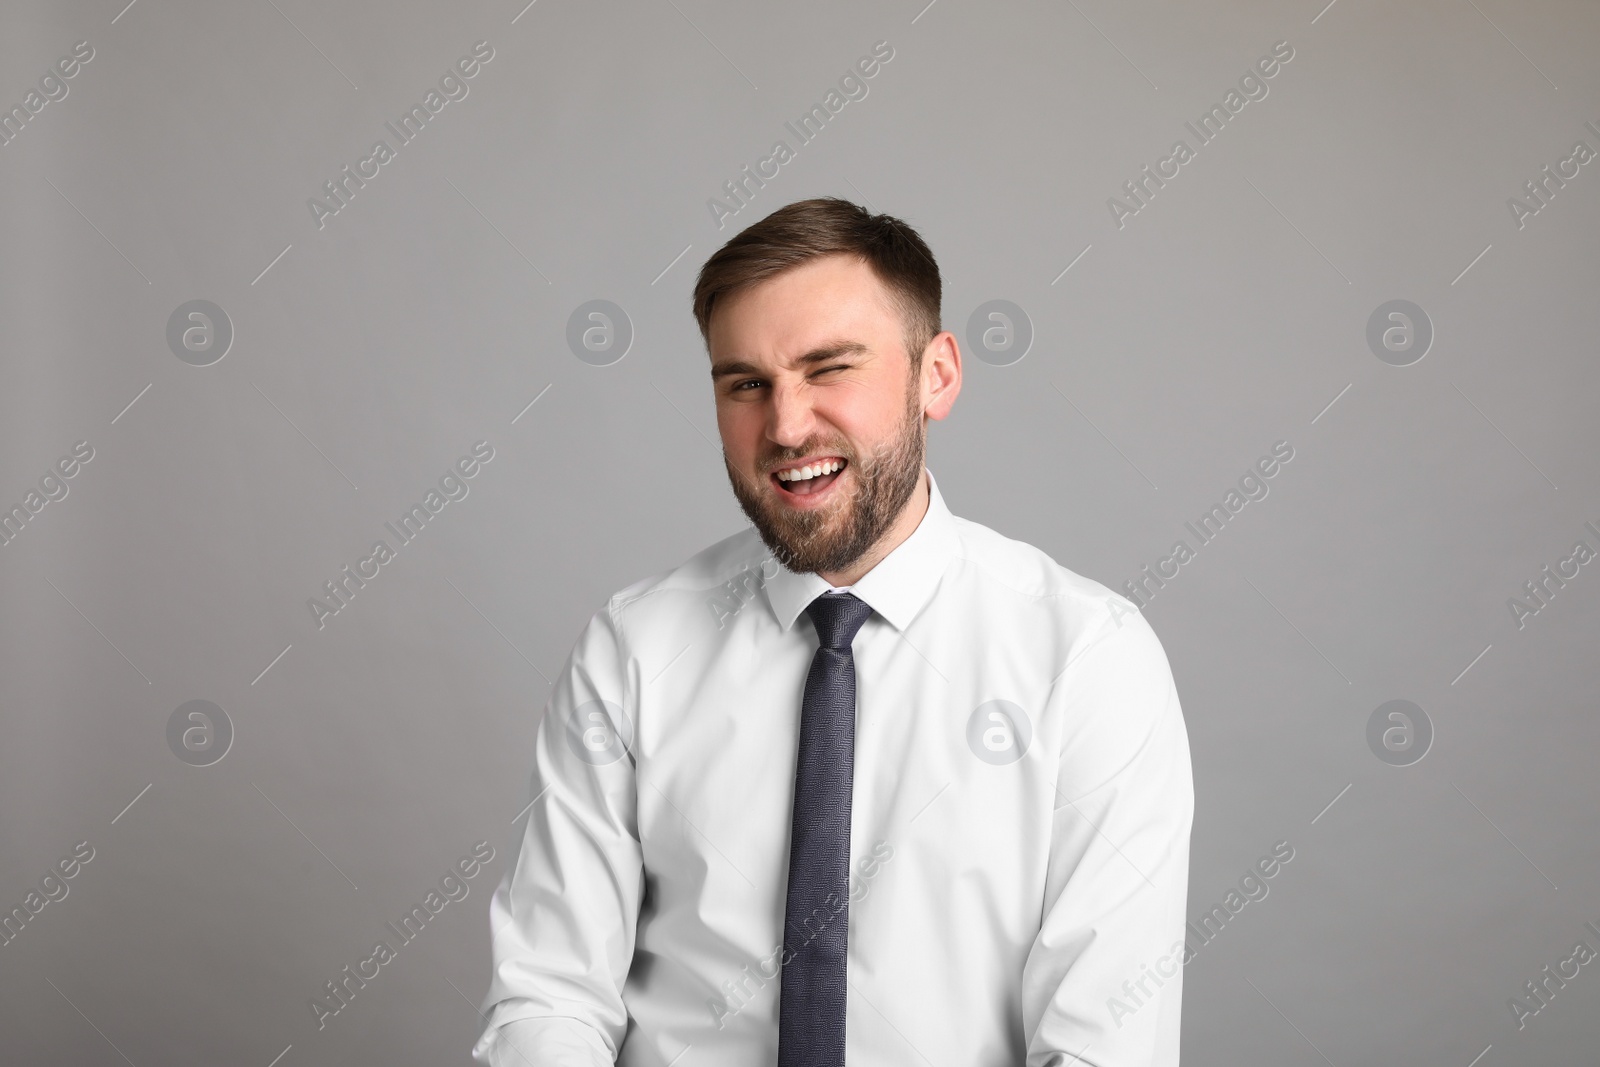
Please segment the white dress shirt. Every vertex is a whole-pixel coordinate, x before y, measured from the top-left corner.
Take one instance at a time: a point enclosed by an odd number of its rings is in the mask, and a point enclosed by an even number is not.
[[[930,474],[930,504],[915,531],[849,589],[874,609],[853,642],[857,694],[848,922],[847,1058],[851,1064],[953,1067],[1175,1067],[1178,1061],[1184,927],[1193,791],[1187,735],[1167,658],[1149,624],[1125,598],[1060,566],[1038,549],[951,514]],[[519,853],[490,901],[494,969],[474,1058],[497,1067],[759,1067],[776,1063],[789,842],[802,692],[818,639],[803,608],[831,585],[819,575],[782,569],[751,527],[708,548],[675,569],[620,590],[587,624],[553,689],[533,746],[532,803]]]

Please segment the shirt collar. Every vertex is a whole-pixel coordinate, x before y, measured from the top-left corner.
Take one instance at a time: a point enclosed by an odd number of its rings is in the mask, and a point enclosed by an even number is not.
[[[849,588],[851,592],[902,633],[928,602],[949,561],[957,554],[959,541],[952,513],[948,510],[931,472],[925,466],[929,485],[929,499],[926,513],[910,536]],[[791,571],[780,565],[777,575],[763,583],[768,602],[781,628],[787,632],[810,602],[831,586],[817,573]]]

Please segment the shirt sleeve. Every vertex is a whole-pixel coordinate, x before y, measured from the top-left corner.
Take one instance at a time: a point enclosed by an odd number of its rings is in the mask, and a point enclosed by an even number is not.
[[[626,1031],[627,1015],[621,992],[632,961],[643,882],[643,863],[636,818],[636,784],[633,739],[636,694],[614,600],[590,619],[555,683],[535,736],[530,806],[519,853],[489,902],[493,975],[481,1009],[487,1025],[472,1050],[473,1059],[493,1067],[594,1067],[613,1064]]]
[[[1129,606],[1063,670],[1052,695],[1050,713],[1062,715],[1050,854],[1040,930],[1024,966],[1022,995],[1028,1067],[1174,1067],[1178,1066],[1189,848],[1194,802],[1191,762],[1185,725],[1166,655],[1146,620]]]

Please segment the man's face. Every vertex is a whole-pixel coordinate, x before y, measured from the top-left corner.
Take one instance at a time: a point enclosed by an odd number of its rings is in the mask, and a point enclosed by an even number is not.
[[[863,260],[841,255],[821,257],[721,300],[712,315],[709,340],[719,428],[730,482],[740,505],[778,562],[796,572],[841,572],[883,537],[915,490],[924,466],[925,428],[922,381],[911,377],[901,318],[889,303],[887,291]],[[791,481],[791,471],[841,465],[839,471]]]

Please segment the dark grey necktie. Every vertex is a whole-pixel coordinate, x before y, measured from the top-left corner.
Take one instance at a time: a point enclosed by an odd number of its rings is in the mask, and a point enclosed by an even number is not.
[[[805,683],[796,768],[785,919],[783,965],[781,969],[778,1067],[843,1067],[845,1061],[846,989],[850,835],[856,695],[852,641],[873,609],[850,593],[822,593],[806,609],[820,640]]]

